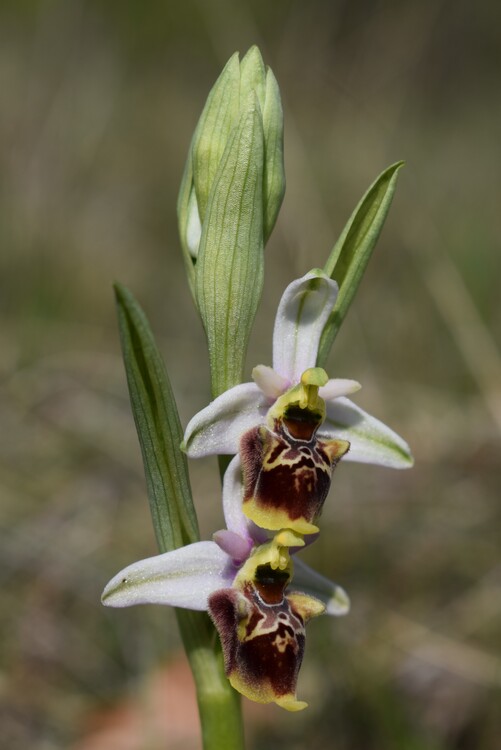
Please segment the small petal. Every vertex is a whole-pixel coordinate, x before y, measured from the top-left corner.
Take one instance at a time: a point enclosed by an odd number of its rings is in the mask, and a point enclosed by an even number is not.
[[[306,594],[298,592],[292,592],[286,596],[288,601],[301,616],[305,623],[314,617],[324,613],[325,611],[325,605],[319,600]]]
[[[236,571],[226,553],[221,550],[217,544],[205,541],[196,543],[153,557],[139,561],[127,567],[115,576],[105,587],[102,597],[103,604],[114,607],[125,607],[140,604],[160,604],[199,610],[206,610],[208,597],[214,592],[231,584]]]
[[[213,534],[213,540],[235,563],[239,564],[248,558],[252,547],[252,543],[238,534],[223,528]]]
[[[349,452],[344,460],[366,463],[370,463],[393,468],[410,468],[413,464],[413,459],[408,444],[398,435],[382,422],[368,414],[351,401],[345,398],[341,398],[326,403],[327,411],[327,418],[318,433],[325,437],[348,440],[351,444]]]
[[[318,395],[326,401],[334,399],[342,396],[346,396],[354,393],[360,390],[362,386],[358,381],[347,379],[330,379],[325,386],[320,387]]]
[[[245,383],[236,386],[225,392],[194,416],[187,426],[184,438],[183,448],[190,457],[198,457],[210,455],[237,454],[242,433],[263,421],[269,406],[264,395],[255,383]]]
[[[301,591],[313,596],[322,601],[325,605],[325,613],[330,615],[339,616],[347,614],[350,608],[350,600],[344,589],[311,568],[299,559],[295,557],[294,564],[294,573],[292,582],[290,586],[290,591]]]
[[[314,269],[301,278],[294,281],[287,287],[281,299],[276,315],[273,339],[273,369],[292,383],[298,383],[303,372],[309,368],[315,367],[321,334],[335,304],[338,292],[338,285],[319,269]]]
[[[252,377],[254,381],[265,395],[269,398],[275,400],[290,387],[290,382],[285,378],[280,375],[271,367],[263,365],[257,365],[252,372]]]

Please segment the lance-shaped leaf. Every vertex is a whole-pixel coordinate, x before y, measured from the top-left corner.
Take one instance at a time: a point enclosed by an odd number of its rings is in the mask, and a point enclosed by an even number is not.
[[[197,520],[192,500],[186,458],[179,447],[183,435],[174,397],[163,361],[144,313],[130,292],[118,283],[115,287],[122,350],[133,413],[142,453],[151,513],[158,544],[163,552],[198,540],[199,536]]]
[[[261,113],[255,94],[251,93],[239,121],[230,138],[215,177],[203,226],[196,272],[196,293],[199,309],[207,335],[214,396],[241,382],[248,340],[262,289],[263,279],[263,208],[262,199],[263,177],[263,130]]]
[[[325,273],[336,281],[339,287],[339,292],[336,304],[322,333],[317,362],[318,366],[324,366],[333,342],[338,332],[361,280],[388,213],[395,189],[399,171],[404,162],[398,162],[385,170],[370,187],[352,214],[331,253],[324,268]]]

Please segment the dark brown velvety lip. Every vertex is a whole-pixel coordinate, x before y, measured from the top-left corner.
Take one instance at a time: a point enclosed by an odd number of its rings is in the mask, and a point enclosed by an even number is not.
[[[310,441],[313,437],[322,420],[322,416],[307,409],[302,409],[298,406],[291,406],[286,409],[283,419],[283,423],[291,437],[297,440],[306,441]]]
[[[213,593],[209,598],[209,612],[219,633],[224,653],[226,673],[230,676],[236,673],[243,692],[253,699],[271,690],[273,695],[269,700],[295,694],[298,674],[303,657],[305,641],[304,620],[285,597],[277,605],[267,605],[263,603],[254,585],[250,581],[239,595],[235,590],[226,589]],[[240,620],[238,600],[243,595],[247,601],[249,610],[246,618],[245,635],[239,638],[237,634]]]
[[[262,565],[257,567],[254,580],[254,584],[256,589],[264,602],[269,605],[278,604],[284,599],[284,591],[290,580],[290,575],[288,571],[278,570],[273,570],[270,565]]]
[[[290,438],[283,429],[277,434],[265,428],[257,428],[245,434],[241,442],[241,454],[244,470],[244,502],[253,497],[263,509],[276,509],[284,511],[292,521],[303,518],[311,523],[320,511],[329,489],[332,469],[330,460],[323,449],[322,442],[314,438],[310,441],[297,441]]]

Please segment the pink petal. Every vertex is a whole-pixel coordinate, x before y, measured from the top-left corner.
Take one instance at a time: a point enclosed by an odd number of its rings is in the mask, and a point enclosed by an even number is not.
[[[340,397],[349,395],[356,392],[361,389],[361,385],[358,381],[347,379],[330,379],[326,384],[319,389],[319,396],[326,401]]]
[[[252,374],[253,380],[263,393],[270,399],[275,400],[285,392],[291,385],[289,381],[278,373],[271,367],[263,365],[258,365],[253,369]]]
[[[250,551],[252,548],[252,543],[247,539],[245,539],[238,534],[225,529],[213,533],[213,538],[214,542],[230,557],[237,563],[241,563],[249,557]]]

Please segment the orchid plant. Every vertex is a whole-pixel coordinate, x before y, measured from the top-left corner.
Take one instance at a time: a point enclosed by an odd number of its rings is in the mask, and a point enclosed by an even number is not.
[[[285,188],[283,164],[283,117],[278,86],[270,69],[266,69],[255,46],[240,60],[236,53],[224,69],[209,96],[192,139],[178,201],[179,228],[190,288],[207,334],[213,401],[192,418],[183,435],[173,394],[161,356],[144,313],[127,289],[116,286],[120,333],[130,395],[144,463],[150,507],[160,554],[132,564],[113,577],[103,592],[103,603],[114,608],[149,603],[174,606],[196,684],[205,750],[244,747],[238,693],[260,703],[273,703],[294,712],[308,705],[296,698],[297,682],[305,646],[305,623],[315,615],[346,615],[350,603],[344,590],[300,561],[301,550],[318,538],[320,517],[336,465],[343,460],[400,468],[412,466],[411,450],[403,439],[348,398],[361,388],[357,380],[329,379],[324,367],[331,346],[353,298],[387,215],[401,162],[386,169],[367,191],[343,230],[323,269],[316,268],[288,284],[278,307],[273,336],[273,367],[259,365],[252,370],[253,382],[243,382],[247,345],[262,287],[264,247],[278,215]],[[224,473],[222,496],[226,528],[214,533],[212,541],[201,541],[189,481],[187,458],[217,455]]]

